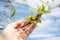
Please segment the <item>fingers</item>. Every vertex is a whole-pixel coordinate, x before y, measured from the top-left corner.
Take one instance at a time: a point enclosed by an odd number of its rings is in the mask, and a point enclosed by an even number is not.
[[[25,32],[27,36],[32,32],[35,27],[34,24],[31,24],[30,26],[25,29]]]
[[[28,24],[28,25],[26,25],[25,27],[18,29],[19,30],[19,32],[21,35],[24,35],[25,34],[25,36],[24,37],[26,37],[26,39],[31,32],[33,31],[34,28],[35,28],[34,24]],[[21,30],[23,30],[21,31]],[[22,31],[24,31],[22,32]]]
[[[15,29],[18,29],[22,27],[26,22],[25,20],[21,20],[23,21],[19,21],[15,23]]]
[[[22,28],[22,30],[26,31],[24,30],[30,26],[30,24],[29,24]]]
[[[27,37],[31,32],[32,32],[35,27],[34,24],[29,24],[23,28],[22,29],[25,33]]]
[[[8,24],[6,28],[12,28],[17,29],[23,26],[26,22],[25,20],[21,20],[13,23]]]
[[[29,22],[24,28],[21,29],[25,30],[26,28],[29,29],[27,28],[34,25],[34,23],[32,23],[30,24]],[[37,24],[36,20],[35,23],[36,24]]]

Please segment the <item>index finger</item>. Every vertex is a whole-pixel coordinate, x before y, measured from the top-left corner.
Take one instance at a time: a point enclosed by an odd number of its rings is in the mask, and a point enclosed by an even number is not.
[[[23,25],[27,23],[25,20],[20,20],[22,21],[17,21],[15,24],[15,29],[21,28]]]

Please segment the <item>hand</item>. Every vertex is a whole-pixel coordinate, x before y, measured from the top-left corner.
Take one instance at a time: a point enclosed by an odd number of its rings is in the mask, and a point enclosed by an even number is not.
[[[2,40],[26,40],[26,39],[33,30],[35,28],[34,24],[30,24],[26,25],[24,24],[28,23],[24,20],[16,22],[6,25],[8,26],[3,30],[2,36]],[[26,26],[23,26],[24,25]]]

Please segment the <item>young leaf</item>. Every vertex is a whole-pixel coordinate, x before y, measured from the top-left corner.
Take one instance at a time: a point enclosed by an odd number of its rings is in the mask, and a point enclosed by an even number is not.
[[[31,20],[31,18],[29,17],[25,19],[27,20],[25,21],[30,22]]]
[[[11,17],[13,17],[16,13],[16,9],[13,9],[11,12]]]
[[[45,9],[44,3],[43,5],[42,3],[41,10],[42,11],[46,10]]]
[[[43,11],[42,11],[40,12],[39,13],[39,14],[43,14]]]
[[[34,16],[34,10],[31,10],[31,16]]]
[[[33,20],[37,19],[36,18],[36,16],[33,16]]]
[[[41,20],[39,16],[38,18],[38,22],[41,23]]]
[[[58,4],[59,9],[60,8],[60,4]]]
[[[41,8],[42,7],[38,6],[38,12],[41,12]]]
[[[26,22],[33,23],[35,25],[36,25],[35,21],[39,22],[40,24],[41,22],[41,20],[40,19],[42,14],[45,13],[50,13],[50,10],[45,10],[45,7],[43,3],[42,6],[38,6],[38,12],[36,16],[34,16],[34,12],[35,11],[31,10],[31,16],[26,19],[28,21]]]
[[[9,4],[6,4],[5,7],[9,7]]]
[[[37,28],[37,25],[34,21],[33,23]]]
[[[6,1],[11,2],[13,0],[8,0]]]
[[[50,13],[50,10],[45,10],[44,13]]]
[[[38,14],[40,14],[44,12],[42,11],[40,6],[38,6]]]
[[[40,24],[41,22],[41,20],[37,20],[39,21]]]

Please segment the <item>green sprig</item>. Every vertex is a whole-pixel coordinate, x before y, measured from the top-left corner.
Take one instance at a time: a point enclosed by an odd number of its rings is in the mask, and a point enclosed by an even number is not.
[[[27,22],[32,23],[35,25],[37,25],[35,23],[36,21],[40,23],[41,23],[41,19],[40,19],[43,14],[51,13],[50,12],[50,10],[49,9],[45,9],[45,5],[43,3],[42,6],[38,6],[38,12],[35,16],[34,14],[34,10],[31,10],[31,16],[27,18],[26,17]]]
[[[16,9],[13,9],[10,14],[11,14],[11,18],[12,17],[16,14]]]

